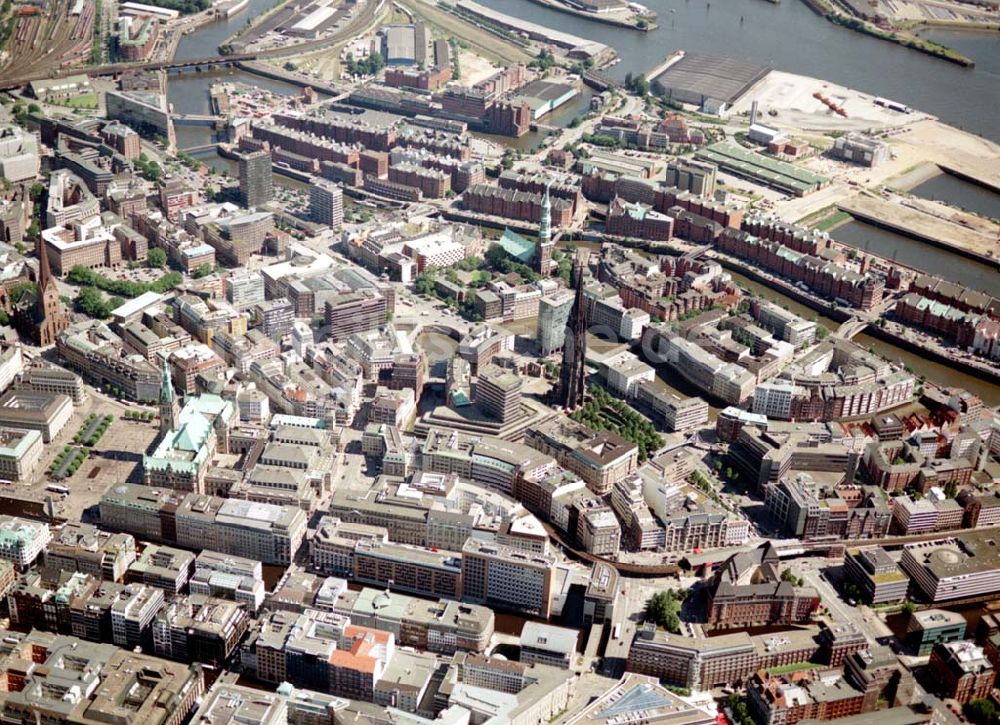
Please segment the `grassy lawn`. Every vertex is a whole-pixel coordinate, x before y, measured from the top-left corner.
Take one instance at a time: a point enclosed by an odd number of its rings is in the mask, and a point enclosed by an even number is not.
[[[96,109],[98,105],[98,99],[96,94],[84,94],[66,100],[62,105],[72,108],[89,109]]]
[[[815,228],[821,231],[826,231],[845,222],[850,220],[851,216],[847,212],[841,211],[837,211],[837,212],[821,220],[817,223]]]

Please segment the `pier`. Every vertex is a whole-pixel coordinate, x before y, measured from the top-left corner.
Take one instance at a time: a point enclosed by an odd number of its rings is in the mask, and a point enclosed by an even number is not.
[[[932,201],[899,196],[884,197],[867,194],[860,194],[836,204],[839,209],[864,222],[917,240],[990,266],[1000,270],[1000,260],[988,253],[996,249],[999,227],[988,220]]]
[[[938,162],[939,167],[945,172],[963,180],[979,185],[996,193],[1000,193],[1000,176],[989,166],[981,168],[977,165],[966,163],[959,165],[948,161]]]
[[[235,65],[240,69],[252,74],[284,82],[304,88],[309,87],[320,93],[338,98],[346,97],[348,93],[330,83],[317,78],[311,78],[297,72],[287,71],[280,67],[265,63],[248,60],[239,62]]]

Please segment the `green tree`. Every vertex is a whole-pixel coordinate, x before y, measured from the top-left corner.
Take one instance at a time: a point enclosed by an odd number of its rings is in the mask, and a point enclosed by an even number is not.
[[[152,268],[161,268],[165,267],[167,260],[166,252],[162,248],[154,247],[148,251],[147,260],[147,265]]]
[[[790,569],[785,569],[781,575],[781,579],[794,585],[798,586],[802,584],[803,580],[796,576],[794,572]]]
[[[24,295],[29,293],[34,296],[37,292],[37,285],[34,283],[29,281],[13,282],[8,288],[8,293],[12,302],[16,304],[21,300]]]
[[[552,53],[546,48],[542,48],[538,55],[529,63],[529,67],[545,72],[557,64],[556,60]]]
[[[647,603],[646,608],[646,618],[672,633],[680,633],[680,621],[679,614],[682,601],[673,590],[667,590],[653,595]]]
[[[414,283],[415,289],[419,294],[427,296],[435,296],[434,278],[430,274],[422,273],[415,278]]]
[[[76,310],[94,319],[105,319],[110,317],[113,307],[103,299],[101,292],[95,287],[87,286],[81,288],[74,302],[74,306]]]
[[[949,481],[946,485],[944,491],[947,498],[955,499],[958,494],[958,484],[954,481]]]
[[[755,725],[755,721],[749,710],[744,697],[741,697],[738,693],[734,693],[729,696],[728,703],[729,708],[735,722],[739,725]]]
[[[963,706],[963,713],[968,720],[976,725],[996,725],[1000,724],[1000,710],[991,700],[985,699],[976,699],[970,701]]]

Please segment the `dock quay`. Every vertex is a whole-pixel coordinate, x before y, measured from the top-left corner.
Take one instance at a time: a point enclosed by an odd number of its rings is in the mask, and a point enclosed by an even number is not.
[[[496,25],[526,36],[536,41],[551,43],[567,51],[573,57],[584,58],[591,57],[597,66],[601,66],[612,59],[617,54],[613,48],[602,43],[577,36],[499,12],[471,0],[459,0],[454,7],[463,13],[480,19],[486,23]]]
[[[1000,193],[1000,176],[995,169],[987,168],[981,168],[965,163],[960,165],[946,161],[938,161],[938,166],[945,172],[958,178],[983,187],[996,193]]]
[[[661,74],[671,66],[685,57],[685,52],[682,50],[678,50],[673,52],[663,61],[646,72],[645,76],[648,80],[652,80]]]
[[[282,68],[266,63],[255,61],[241,61],[236,64],[238,68],[252,74],[292,84],[304,88],[308,86],[319,93],[335,97],[345,92],[332,84],[319,79],[308,77],[296,72],[287,71]]]
[[[895,197],[891,199],[863,194],[837,203],[838,208],[863,222],[898,233],[990,266],[1000,270],[1000,259],[988,253],[992,250],[996,254],[998,247],[998,225],[975,215],[925,200],[912,200],[907,197]]]

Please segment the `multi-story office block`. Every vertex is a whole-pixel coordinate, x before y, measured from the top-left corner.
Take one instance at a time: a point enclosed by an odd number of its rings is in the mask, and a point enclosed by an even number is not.
[[[271,154],[267,151],[256,151],[241,155],[239,162],[239,178],[240,202],[246,208],[255,207],[268,203],[273,199],[273,187]]]
[[[524,612],[547,618],[551,612],[552,587],[556,560],[554,556],[528,552],[511,547],[470,538],[462,549],[462,576],[463,598],[472,602],[484,604],[493,608]]]
[[[852,549],[846,552],[844,560],[844,569],[846,578],[858,587],[865,601],[870,604],[882,604],[898,602],[906,599],[910,581],[886,551],[879,546],[865,549]]]
[[[475,388],[475,397],[477,406],[487,415],[503,423],[508,423],[516,419],[522,414],[521,405],[522,380],[514,371],[490,364],[480,368]]]
[[[34,475],[38,467],[43,448],[42,436],[39,431],[2,427],[0,431],[0,476],[3,480],[16,482],[23,481],[30,481]]]
[[[917,656],[928,656],[937,644],[960,641],[965,637],[967,626],[965,618],[960,614],[939,609],[926,609],[911,612],[906,632],[906,643]]]
[[[136,559],[136,541],[130,533],[107,533],[89,524],[68,522],[55,531],[44,553],[45,567],[52,571],[81,572],[107,581],[122,582],[129,567]]]
[[[574,300],[574,294],[568,290],[561,290],[554,294],[542,297],[539,301],[536,340],[541,356],[548,356],[562,349]]]
[[[310,216],[314,222],[332,227],[339,227],[343,221],[343,194],[341,186],[323,178],[316,177],[310,185],[309,195],[310,199]]]
[[[134,582],[125,586],[118,598],[111,606],[110,618],[113,640],[116,645],[129,649],[139,646],[149,646],[152,642],[150,626],[156,614],[164,603],[164,589]]]
[[[913,580],[914,585],[932,602],[993,594],[1000,589],[1000,554],[996,549],[992,534],[987,531],[974,531],[952,538],[909,544],[905,545],[900,563],[902,568]]]

